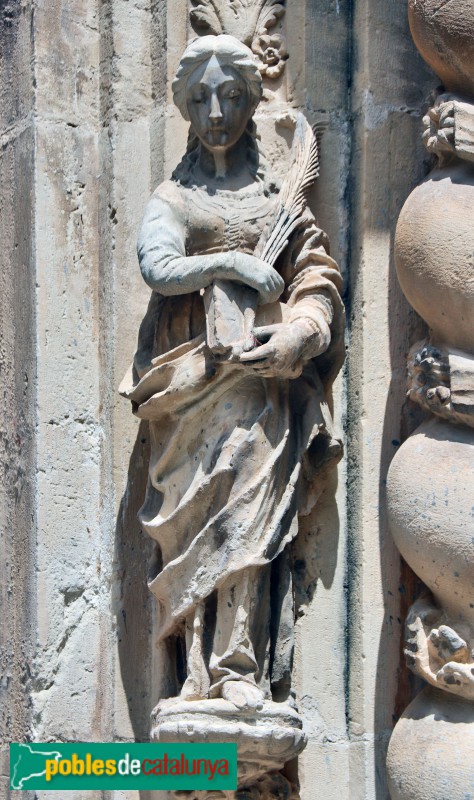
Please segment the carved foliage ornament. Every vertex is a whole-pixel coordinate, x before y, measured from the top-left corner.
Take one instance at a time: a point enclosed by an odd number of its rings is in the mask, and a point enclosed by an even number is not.
[[[288,56],[283,36],[275,32],[271,32],[285,13],[285,0],[191,0],[190,20],[197,34],[228,34],[234,36],[250,47],[258,58],[261,75],[270,78],[276,78],[282,73]]]

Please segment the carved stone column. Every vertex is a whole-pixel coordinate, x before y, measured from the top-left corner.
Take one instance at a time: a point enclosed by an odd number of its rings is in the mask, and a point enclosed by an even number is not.
[[[409,355],[409,396],[428,412],[428,417],[400,449],[391,466],[388,479],[388,505],[393,535],[402,555],[427,586],[427,591],[411,608],[407,622],[406,654],[408,666],[429,683],[403,714],[393,733],[388,756],[389,783],[392,800],[464,800],[471,797],[474,781],[474,551],[473,521],[474,441],[474,4],[469,0],[452,3],[435,0],[409,0],[411,31],[421,53],[442,79],[445,89],[425,118],[425,145],[438,159],[436,167],[406,201],[398,223],[396,246],[397,274],[406,297],[430,327],[428,340],[416,344]]]

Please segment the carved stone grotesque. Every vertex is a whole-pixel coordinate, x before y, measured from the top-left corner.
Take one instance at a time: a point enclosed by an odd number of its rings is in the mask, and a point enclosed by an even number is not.
[[[189,44],[182,58],[173,88],[175,103],[190,126],[187,151],[171,177],[157,188],[147,206],[138,244],[141,271],[152,292],[133,365],[120,390],[132,401],[134,413],[150,424],[151,448],[148,488],[140,516],[144,529],[157,542],[157,562],[149,584],[157,602],[159,640],[167,641],[176,673],[176,695],[160,702],[153,712],[153,738],[158,741],[236,741],[239,746],[239,798],[290,798],[294,789],[278,770],[304,748],[305,740],[291,687],[294,608],[289,547],[298,530],[298,516],[310,512],[322,490],[324,473],[338,459],[342,447],[335,437],[325,396],[342,362],[343,318],[338,267],[329,255],[327,237],[317,226],[304,198],[317,173],[317,140],[303,116],[297,119],[289,176],[279,186],[261,152],[252,117],[262,94],[262,77],[253,52],[231,35],[206,35]]]
[[[438,165],[407,200],[399,218],[396,239],[397,273],[406,297],[430,327],[429,340],[415,344],[408,358],[409,396],[431,415],[399,449],[391,466],[388,478],[388,501],[392,532],[402,555],[428,588],[411,609],[407,621],[406,655],[408,666],[430,684],[418,695],[397,724],[389,747],[388,766],[391,800],[465,800],[472,795],[474,783],[474,377],[474,9],[473,2],[441,3],[436,0],[409,0],[411,28],[420,52],[444,80],[446,89],[425,118],[424,144],[438,159]]]

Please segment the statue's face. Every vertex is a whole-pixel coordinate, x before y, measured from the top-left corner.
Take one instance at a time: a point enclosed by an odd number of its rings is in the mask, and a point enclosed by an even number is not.
[[[196,134],[204,146],[210,150],[226,150],[235,145],[244,132],[252,110],[249,90],[248,86],[236,69],[228,65],[222,66],[214,55],[209,61],[197,68],[188,81],[186,93],[187,106],[190,120]]]

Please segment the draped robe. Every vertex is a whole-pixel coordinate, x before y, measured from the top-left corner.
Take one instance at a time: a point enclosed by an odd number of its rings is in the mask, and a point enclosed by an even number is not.
[[[279,302],[258,308],[256,325],[276,321],[310,320],[316,311],[323,311],[331,329],[331,345],[325,353],[314,359],[309,352],[302,375],[294,379],[263,378],[245,364],[215,361],[206,345],[203,298],[199,292],[164,297],[154,290],[143,323],[133,364],[120,389],[132,402],[135,415],[150,422],[151,450],[148,488],[140,516],[144,529],[159,544],[161,567],[149,585],[157,600],[159,639],[174,634],[183,620],[192,618],[196,608],[221,587],[237,583],[247,575],[255,576],[278,557],[296,535],[298,514],[309,513],[322,489],[324,471],[340,456],[340,442],[334,438],[326,394],[343,358],[343,309],[340,297],[341,280],[336,264],[328,253],[327,239],[308,210],[276,266],[286,285]],[[244,190],[209,193],[203,188],[182,186],[179,182],[167,181],[158,188],[148,204],[139,241],[139,260],[165,265],[186,264],[185,257],[237,251],[252,254],[277,198],[257,182]]]

